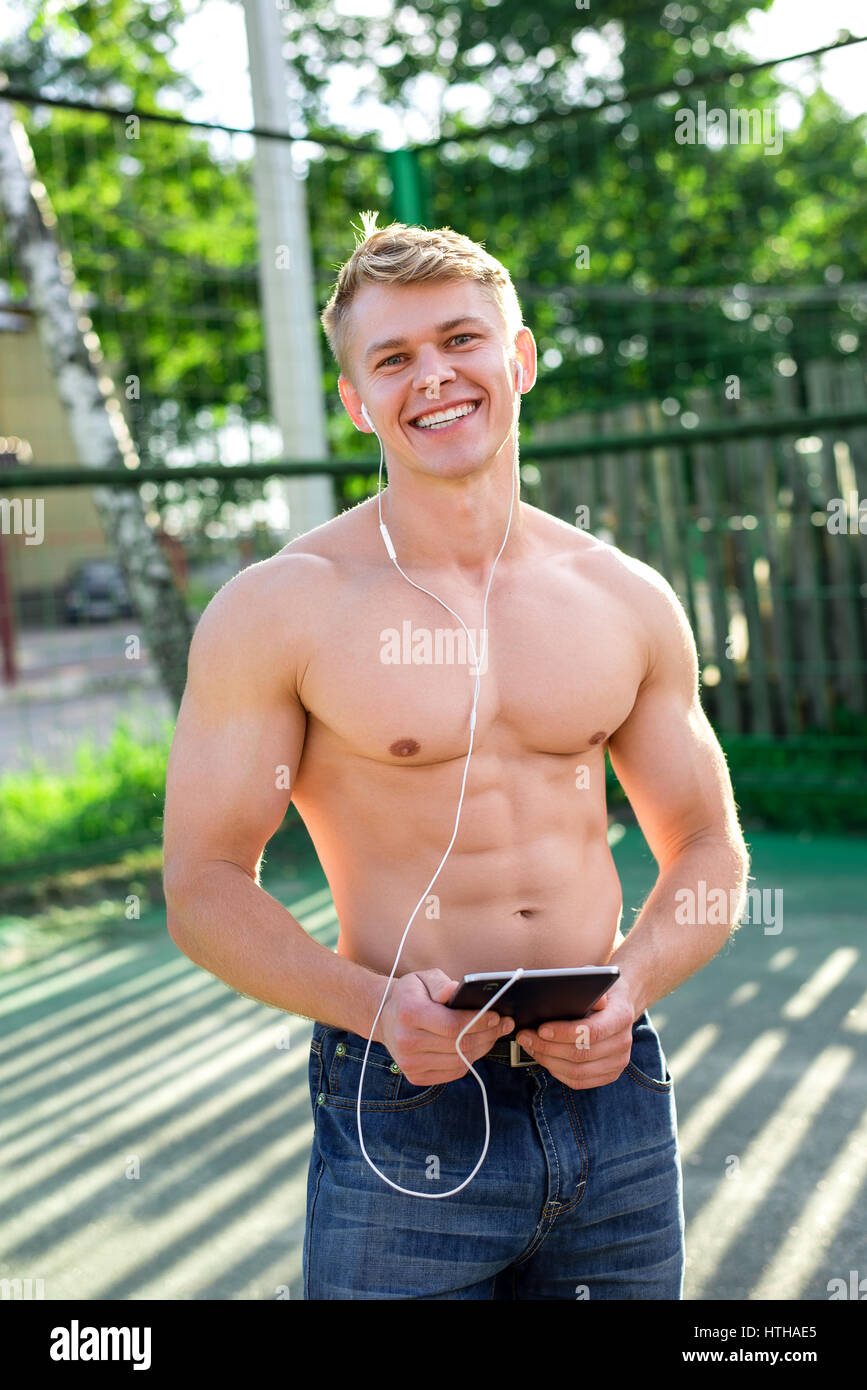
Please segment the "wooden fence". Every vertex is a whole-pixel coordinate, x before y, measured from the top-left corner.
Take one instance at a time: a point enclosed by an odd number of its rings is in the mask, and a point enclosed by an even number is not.
[[[683,601],[699,648],[704,706],[718,729],[736,733],[789,737],[810,731],[848,731],[849,717],[867,712],[867,427],[823,427],[814,434],[780,434],[761,425],[770,416],[826,416],[840,410],[867,406],[864,362],[840,360],[806,363],[800,388],[795,377],[776,377],[774,399],[763,403],[725,399],[722,388],[684,393],[685,408],[702,424],[741,420],[755,422],[756,432],[741,439],[699,443],[683,428],[683,445],[640,449],[620,440],[614,450],[582,455],[579,441],[665,430],[677,424],[655,401],[561,419],[536,426],[533,443],[570,442],[569,455],[544,459],[537,486],[526,489],[528,499],[564,519],[581,524],[662,572]]]

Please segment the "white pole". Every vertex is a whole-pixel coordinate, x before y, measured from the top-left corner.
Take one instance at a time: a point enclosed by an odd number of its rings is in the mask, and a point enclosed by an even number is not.
[[[308,232],[304,181],[294,172],[290,142],[261,138],[256,140],[255,183],[259,216],[260,286],[271,413],[282,433],[285,458],[325,459],[328,451],[314,285]],[[282,55],[283,35],[278,0],[244,0],[254,124],[268,129],[288,130],[288,67]],[[331,478],[325,475],[283,480],[290,511],[290,539],[329,520],[335,514]]]

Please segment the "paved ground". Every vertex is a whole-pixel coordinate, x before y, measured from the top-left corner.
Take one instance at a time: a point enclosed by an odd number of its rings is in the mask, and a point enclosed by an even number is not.
[[[312,1129],[305,1079],[310,1026],[235,994],[182,957],[166,933],[159,913],[105,932],[96,931],[6,972],[0,983],[0,1067],[4,1080],[0,1132],[0,1277],[42,1278],[46,1297],[92,1299],[299,1299],[306,1168]],[[652,1011],[675,1079],[681,1131],[688,1230],[687,1299],[827,1299],[829,1279],[867,1276],[863,1189],[867,1167],[867,971],[863,943],[867,848],[864,841],[761,834],[751,839],[756,887],[783,891],[784,916],[775,923],[743,925],[723,955]],[[316,859],[300,853],[292,870],[271,868],[264,882],[317,938],[333,946],[337,922]],[[653,882],[653,865],[639,832],[630,829],[613,850],[623,882],[626,924]]]
[[[132,659],[125,654],[135,649],[126,640],[140,630],[136,618],[116,622],[20,632],[18,647],[19,678],[12,688],[0,684],[0,774],[28,767],[37,756],[56,769],[71,766],[82,739],[90,736],[99,746],[107,742],[121,714],[144,739],[157,733],[162,721],[173,716],[170,703],[156,680],[146,649]]]

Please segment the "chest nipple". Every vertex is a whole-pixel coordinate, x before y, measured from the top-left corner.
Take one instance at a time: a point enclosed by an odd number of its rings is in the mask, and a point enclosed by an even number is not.
[[[402,757],[412,756],[420,751],[420,744],[415,740],[411,738],[404,738],[396,741],[390,745],[389,751],[393,756]]]

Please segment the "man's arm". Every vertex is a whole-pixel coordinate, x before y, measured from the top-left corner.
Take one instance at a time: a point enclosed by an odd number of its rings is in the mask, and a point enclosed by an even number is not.
[[[642,565],[645,617],[652,640],[651,664],[631,712],[609,742],[611,761],[661,872],[627,938],[610,959],[626,977],[637,1016],[707,963],[723,946],[740,919],[750,861],[737,816],[730,778],[722,749],[699,703],[697,648],[684,611],[671,586],[654,571]],[[682,922],[689,894],[699,910],[713,890],[722,890],[727,910],[712,922]]]
[[[612,1083],[628,1063],[632,1044],[632,1024],[644,1011],[707,963],[726,942],[742,911],[750,859],[739,827],[726,760],[699,702],[697,650],[684,610],[669,584],[649,566],[629,560],[637,581],[632,598],[650,649],[648,668],[630,714],[609,741],[610,758],[660,870],[657,881],[627,937],[607,962],[619,966],[622,976],[583,1023],[558,1022],[516,1038],[556,1077],[577,1090]],[[698,908],[714,889],[722,890],[727,907],[722,922],[683,924],[677,918],[689,893]]]
[[[300,644],[288,635],[287,613],[303,614],[318,558],[286,555],[245,570],[219,592],[200,619],[191,644],[187,682],[168,763],[164,832],[164,878],[168,932],[184,954],[237,990],[283,1010],[368,1036],[385,986],[385,978],[338,955],[311,939],[293,916],[258,884],[258,865],[266,843],[279,827],[288,806],[306,734],[306,713],[296,693]],[[290,624],[296,632],[304,623],[300,616]]]

